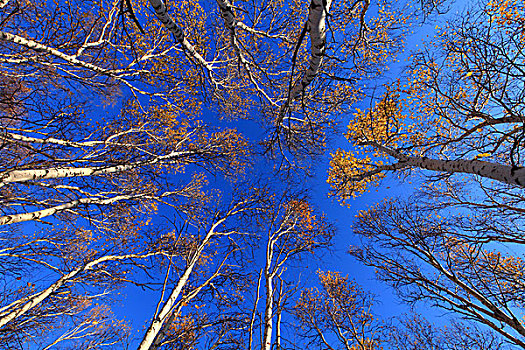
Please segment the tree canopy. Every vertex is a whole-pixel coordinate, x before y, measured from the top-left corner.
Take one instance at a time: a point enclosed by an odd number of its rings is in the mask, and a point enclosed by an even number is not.
[[[524,119],[523,115],[525,20],[523,2],[515,0],[471,4],[454,15],[450,1],[393,2],[388,0],[324,1],[134,0],[56,1],[2,0],[0,10],[0,349],[305,349],[502,349],[525,346],[523,257]],[[349,271],[333,257],[342,238],[348,241],[346,249],[366,270],[366,265],[407,304],[437,307],[425,314],[400,307],[395,316],[386,318],[378,306],[380,299],[357,282],[361,271]],[[341,227],[315,189],[326,180],[331,189],[327,195],[350,208],[372,189],[395,186],[399,196],[370,204],[355,216],[352,227]],[[441,310],[449,312],[445,323],[432,318]],[[360,238],[360,244],[350,246],[351,237]],[[327,180],[314,174],[328,171]]]

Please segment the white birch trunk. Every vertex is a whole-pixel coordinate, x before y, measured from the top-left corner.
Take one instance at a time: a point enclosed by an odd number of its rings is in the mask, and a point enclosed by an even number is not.
[[[310,34],[311,48],[311,55],[309,61],[309,65],[301,81],[296,82],[291,91],[288,103],[300,96],[310,84],[318,73],[326,47],[326,17],[330,9],[332,0],[326,0],[325,5],[323,0],[311,0],[307,25]]]
[[[4,139],[9,142],[22,142],[26,143],[49,144],[53,144],[62,146],[79,148],[88,147],[94,147],[100,145],[108,146],[109,145],[116,146],[129,147],[133,147],[133,144],[120,143],[112,142],[112,139],[128,134],[136,132],[140,132],[143,130],[140,128],[130,128],[128,130],[114,134],[110,136],[105,140],[87,141],[77,142],[68,140],[53,138],[55,137],[40,138],[32,137],[14,133],[6,132],[0,135],[0,138]]]
[[[377,149],[382,151],[399,160],[399,164],[406,167],[417,167],[427,170],[454,173],[461,173],[474,174],[502,182],[511,185],[516,185],[521,187],[525,187],[525,167],[516,167],[483,161],[477,160],[445,160],[433,159],[425,157],[421,157],[407,156],[397,151],[378,144],[374,142],[364,142],[363,145],[370,145]]]
[[[81,205],[97,204],[100,205],[108,205],[120,201],[133,199],[144,196],[142,195],[123,195],[105,199],[99,198],[83,198],[60,205],[32,212],[26,213],[14,214],[2,216],[0,218],[0,225],[5,225],[35,220],[54,215],[59,212],[77,207]]]
[[[215,229],[225,221],[224,218],[217,221],[208,232],[188,263],[182,275],[158,314],[151,322],[137,350],[148,350],[154,348],[155,344],[154,343],[156,338],[160,332],[164,323],[166,322],[173,310],[175,303],[179,297],[182,290],[187,283],[192,272],[207,244],[211,238],[215,233]]]
[[[8,183],[32,181],[47,179],[53,179],[75,177],[79,177],[94,176],[122,172],[143,166],[150,165],[165,161],[173,161],[174,159],[198,154],[195,152],[186,151],[184,152],[173,152],[163,156],[159,156],[147,161],[131,163],[119,165],[103,167],[73,167],[55,168],[41,169],[15,170],[9,171],[0,176],[0,187]]]
[[[277,106],[277,105],[269,95],[260,87],[255,78],[253,74],[250,66],[250,62],[247,61],[242,52],[237,41],[236,33],[235,29],[241,22],[236,21],[235,17],[231,3],[227,0],[217,0],[217,3],[221,11],[221,16],[225,23],[226,28],[230,31],[230,41],[233,48],[239,60],[245,69],[249,79],[255,87],[259,93],[265,97],[271,104]]]
[[[273,279],[275,275],[274,271],[272,271],[273,251],[274,245],[275,243],[273,234],[269,238],[267,245],[265,271],[264,271],[266,287],[266,298],[264,320],[264,328],[262,345],[262,350],[271,350],[272,341],[273,315]]]
[[[493,179],[511,185],[517,185],[521,187],[525,187],[525,167],[515,167],[477,160],[452,160],[450,161],[434,159],[414,157],[408,157],[407,161],[403,162],[407,165],[429,170],[456,173],[464,173],[475,174],[487,178]]]
[[[138,255],[134,254],[118,256],[105,256],[92,261],[64,275],[54,283],[44,290],[24,300],[18,301],[12,304],[14,306],[7,309],[9,310],[15,307],[15,311],[6,311],[0,314],[0,328],[16,318],[21,316],[45,300],[53,293],[70,281],[83,272],[91,270],[97,265],[105,262],[119,260],[148,257],[154,255],[153,253],[151,254]]]
[[[20,36],[2,31],[0,31],[0,40],[9,41],[16,44],[35,50],[44,52],[50,54],[67,62],[73,65],[83,67],[103,75],[112,76],[116,75],[119,71],[113,71],[105,69],[90,63],[79,60],[72,56],[65,54],[58,50],[39,43],[33,40],[24,38]]]
[[[196,260],[195,262],[192,258],[192,261],[186,268],[183,274],[175,287],[172,291],[166,302],[163,306],[158,315],[151,323],[138,349],[143,350],[150,349],[154,342],[156,337],[160,331],[162,326],[171,313],[172,309],[182,290],[186,284],[195,265]]]
[[[220,266],[219,269],[203,283],[198,287],[194,289],[188,294],[184,295],[182,299],[177,302],[177,306],[175,310],[171,314],[168,319],[164,322],[153,343],[150,347],[151,350],[157,349],[162,346],[165,337],[168,332],[169,326],[175,321],[176,321],[180,314],[183,306],[187,305],[187,304],[199,294],[202,289],[211,284],[212,280],[216,278],[219,274]]]
[[[272,342],[273,320],[272,321],[273,315],[273,275],[269,273],[266,277],[266,301],[265,310],[264,325],[263,346],[263,350],[271,350]]]
[[[132,169],[138,166],[138,164],[128,164],[124,165],[121,165],[105,167],[74,167],[56,168],[40,169],[18,170],[10,171],[3,175],[1,181],[3,184],[8,183],[34,181],[49,179],[95,176],[100,175],[121,172]]]
[[[162,0],[149,0],[149,2],[155,11],[156,16],[167,29],[173,34],[175,38],[192,57],[198,61],[198,63],[205,67],[209,72],[213,72],[213,67],[199,54],[191,43],[186,39],[182,29],[178,26],[176,24],[167,12],[166,7]]]

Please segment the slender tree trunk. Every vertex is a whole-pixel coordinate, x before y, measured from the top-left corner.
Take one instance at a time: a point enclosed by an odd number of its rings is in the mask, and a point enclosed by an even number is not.
[[[273,238],[274,237],[270,236],[267,244],[266,259],[265,271],[264,271],[266,287],[266,298],[264,320],[264,329],[262,343],[262,350],[271,350],[272,341],[273,313],[273,292],[274,294],[273,285],[274,271],[272,271],[273,249],[275,243]]]
[[[185,37],[184,33],[180,27],[176,25],[176,24],[167,12],[166,7],[162,0],[149,0],[149,2],[155,11],[156,16],[167,29],[172,33],[175,38],[192,57],[197,60],[197,62],[206,68],[209,72],[213,72],[213,67],[197,52],[195,48]]]
[[[462,173],[475,174],[479,176],[496,180],[511,185],[517,185],[521,187],[525,187],[525,167],[516,167],[483,161],[477,160],[442,160],[423,157],[406,156],[400,152],[381,145],[375,142],[364,142],[363,145],[370,145],[377,149],[382,151],[399,160],[399,165],[407,167],[418,167],[427,170],[454,173]]]
[[[290,95],[290,101],[298,97],[314,79],[318,72],[326,49],[326,18],[331,6],[332,0],[312,0],[310,4],[307,28],[309,29],[311,45],[311,54],[308,67],[304,76],[301,81],[296,83],[292,89]]]
[[[14,308],[14,311],[6,311],[0,314],[0,328],[16,318],[21,316],[48,298],[53,293],[79,275],[84,272],[92,269],[97,265],[105,262],[112,261],[139,258],[143,258],[151,256],[156,254],[152,253],[150,254],[138,255],[134,254],[115,256],[105,256],[94,260],[64,275],[54,283],[44,290],[27,298],[13,303],[5,309],[8,310]]]
[[[83,198],[60,205],[32,212],[0,216],[0,225],[5,225],[35,220],[54,215],[60,212],[78,207],[82,205],[90,205],[94,204],[101,205],[108,205],[119,201],[135,199],[144,196],[144,193],[139,195],[122,195],[106,199],[100,198]]]
[[[165,303],[156,317],[152,321],[145,334],[137,350],[148,350],[153,348],[155,340],[162,328],[164,323],[168,320],[173,310],[175,303],[179,297],[182,290],[186,285],[192,272],[207,244],[215,233],[215,229],[225,221],[224,218],[217,221],[208,232],[194,253],[187,265],[182,275]]]
[[[175,151],[162,156],[158,156],[148,160],[140,162],[133,162],[119,165],[102,167],[72,167],[40,169],[18,170],[9,171],[0,176],[0,186],[4,185],[8,183],[34,181],[45,179],[51,179],[75,177],[79,177],[94,176],[121,172],[147,165],[151,165],[167,161],[171,161],[183,157],[189,157],[193,155],[198,155],[198,152],[188,151]]]
[[[54,48],[49,47],[30,39],[27,39],[17,35],[1,31],[0,32],[0,40],[8,41],[31,49],[45,52],[63,60],[73,65],[83,67],[93,71],[100,74],[108,76],[114,76],[121,71],[113,71],[105,69],[87,62],[82,61],[72,56],[65,54]]]
[[[252,70],[250,66],[250,62],[247,61],[242,52],[237,41],[236,31],[237,23],[241,22],[236,21],[235,17],[231,3],[227,0],[217,0],[217,3],[221,11],[221,16],[225,22],[225,26],[229,29],[230,33],[230,42],[239,60],[243,66],[249,79],[255,87],[259,93],[261,93],[272,105],[276,105],[272,98],[261,88],[252,74]]]
[[[273,324],[272,320],[273,314],[273,275],[269,274],[266,277],[266,303],[265,308],[264,327],[263,350],[271,350],[272,340],[272,332]]]

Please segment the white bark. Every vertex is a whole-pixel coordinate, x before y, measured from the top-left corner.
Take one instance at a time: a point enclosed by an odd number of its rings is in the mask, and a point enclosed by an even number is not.
[[[264,325],[263,346],[263,350],[271,350],[272,342],[273,320],[272,321],[273,315],[273,275],[269,273],[266,277],[266,301],[265,310]]]
[[[521,187],[525,187],[525,167],[516,167],[483,161],[475,160],[445,160],[433,159],[425,157],[417,157],[405,155],[397,151],[378,144],[374,142],[364,142],[363,145],[370,145],[377,149],[382,151],[399,160],[399,164],[408,167],[417,167],[427,170],[454,173],[462,173],[475,174],[483,177],[493,179],[511,185],[516,185]]]
[[[221,17],[224,19],[225,25],[230,32],[230,41],[233,48],[240,62],[243,66],[247,74],[249,79],[254,86],[260,94],[264,96],[265,99],[275,106],[278,106],[259,85],[256,80],[253,74],[250,66],[250,62],[247,61],[242,52],[237,41],[236,33],[235,29],[240,22],[236,21],[232,6],[228,0],[217,0],[218,5],[221,11]]]
[[[176,301],[185,285],[186,285],[195,265],[195,263],[192,259],[192,261],[186,268],[183,274],[180,278],[177,284],[173,290],[157,316],[151,323],[138,349],[142,350],[151,349],[155,340],[161,329],[164,323],[168,318]]]
[[[264,321],[264,328],[262,345],[262,350],[271,350],[272,341],[273,321],[273,295],[274,291],[273,286],[273,279],[275,275],[276,269],[275,267],[272,268],[274,246],[276,242],[273,235],[271,235],[268,240],[266,252],[266,261],[264,273],[266,286],[266,293]]]
[[[92,204],[103,205],[108,205],[120,201],[134,199],[143,196],[142,194],[138,195],[122,195],[109,198],[83,198],[65,203],[64,204],[32,212],[0,216],[0,225],[4,225],[36,220],[53,215],[59,212],[77,207],[81,205],[88,205]]]
[[[175,309],[164,323],[161,328],[156,337],[153,344],[149,348],[153,350],[157,349],[162,346],[162,344],[170,326],[173,322],[177,320],[181,312],[183,306],[187,305],[192,300],[207,286],[211,284],[212,280],[216,278],[220,274],[220,270],[223,265],[226,258],[225,259],[218,269],[203,283],[193,290],[178,301]]]
[[[476,160],[455,160],[447,161],[445,160],[431,159],[423,157],[409,157],[404,163],[409,166],[413,166],[428,170],[439,171],[454,173],[463,173],[476,174],[486,178],[493,179],[511,185],[517,185],[521,187],[525,187],[525,167],[520,167],[514,168],[510,166]]]
[[[8,41],[37,51],[41,51],[50,54],[67,62],[73,65],[79,66],[93,71],[97,73],[109,76],[114,76],[121,71],[113,71],[105,69],[93,64],[79,60],[72,56],[65,54],[58,50],[39,43],[33,40],[24,38],[20,36],[2,31],[0,31],[0,40]]]
[[[280,34],[276,34],[274,35],[264,31],[257,30],[244,24],[243,22],[237,21],[235,24],[235,26],[245,31],[257,36],[260,36],[272,39],[279,39],[289,43],[293,43],[292,42],[288,37],[288,36]]]
[[[172,152],[166,155],[158,156],[146,161],[103,167],[73,167],[55,168],[41,169],[15,170],[9,171],[0,176],[0,187],[8,183],[34,181],[46,179],[51,179],[75,177],[95,176],[99,175],[110,174],[130,170],[141,166],[150,165],[165,161],[171,161],[186,156],[197,155],[199,152],[185,151],[183,152]]]
[[[209,241],[216,232],[215,231],[227,218],[222,218],[212,225],[212,226],[196,250],[193,254],[177,284],[164,304],[157,316],[152,321],[145,334],[143,339],[138,348],[138,350],[148,350],[153,348],[155,340],[161,330],[163,325],[168,319],[173,310],[175,303],[179,297],[182,290],[187,283],[191,274],[201,255]]]
[[[53,137],[41,138],[34,137],[8,132],[4,134],[0,135],[0,137],[8,142],[34,143],[39,144],[51,144],[69,147],[80,148],[89,147],[93,147],[101,145],[108,146],[108,145],[115,146],[134,146],[131,144],[127,144],[112,142],[112,140],[120,136],[132,133],[144,131],[142,128],[131,128],[125,131],[111,135],[107,139],[103,140],[84,141],[78,142],[62,139],[58,139]]]
[[[274,284],[274,278],[282,273],[282,268],[288,259],[292,254],[298,252],[293,249],[287,249],[282,246],[275,252],[276,245],[280,239],[287,235],[296,225],[296,221],[291,216],[293,215],[289,212],[286,212],[284,217],[280,224],[278,229],[269,235],[266,250],[266,261],[264,269],[264,273],[266,286],[266,297],[264,321],[264,328],[262,345],[262,350],[272,350],[272,341],[274,310],[274,295],[275,291]],[[285,242],[283,246],[287,246]]]
[[[3,175],[0,184],[15,183],[52,179],[78,177],[94,176],[121,172],[135,168],[140,165],[136,164],[129,164],[105,167],[72,167],[56,168],[40,169],[18,170],[9,171]]]
[[[182,290],[185,287],[194,268],[200,259],[203,252],[214,235],[230,235],[234,231],[224,232],[216,232],[217,228],[223,224],[228,218],[250,209],[248,204],[258,197],[249,197],[237,203],[224,215],[216,220],[210,228],[190,258],[182,275],[166,301],[160,311],[152,321],[146,332],[142,341],[137,350],[149,350],[154,349],[162,343],[167,328],[177,317],[179,308],[176,308],[176,302],[179,297]],[[187,295],[181,300],[183,303],[195,297],[199,292],[203,288],[211,282],[218,274],[218,270],[202,284]],[[226,261],[226,257],[221,266]]]
[[[149,2],[155,11],[156,16],[167,29],[172,33],[175,38],[192,57],[197,60],[197,62],[207,69],[211,73],[213,69],[212,65],[205,60],[196,50],[194,46],[186,39],[184,33],[180,27],[176,25],[176,24],[167,12],[166,7],[162,0],[149,0]]]
[[[309,30],[311,45],[311,55],[309,61],[309,65],[301,81],[296,82],[290,93],[287,105],[293,100],[300,96],[310,84],[318,73],[326,47],[326,17],[330,9],[332,0],[326,0],[326,4],[323,4],[324,0],[312,0],[310,4],[307,28]]]
[[[70,281],[82,273],[91,270],[97,265],[106,262],[111,261],[149,257],[156,254],[152,253],[151,254],[137,255],[137,254],[105,256],[92,261],[64,275],[54,283],[44,290],[25,299],[11,305],[15,306],[8,309],[16,309],[12,311],[6,311],[0,314],[0,328],[2,327],[16,318],[21,316],[48,298],[53,293]]]

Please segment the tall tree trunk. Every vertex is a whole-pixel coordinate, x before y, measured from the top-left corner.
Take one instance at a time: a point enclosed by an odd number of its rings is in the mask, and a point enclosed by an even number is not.
[[[517,185],[521,187],[525,187],[525,167],[516,167],[483,161],[477,160],[442,160],[423,157],[407,156],[398,151],[381,145],[375,142],[364,142],[363,145],[370,145],[379,150],[384,152],[398,160],[400,166],[409,167],[417,167],[428,170],[455,173],[462,173],[475,174],[479,176],[496,180],[511,185]]]
[[[311,45],[311,54],[306,72],[301,81],[299,81],[295,84],[290,93],[290,101],[298,97],[314,79],[318,72],[326,49],[326,18],[331,6],[331,0],[312,0],[310,4],[307,28],[309,30]]]
[[[14,319],[23,315],[33,308],[47,299],[50,295],[58,290],[67,283],[71,281],[82,273],[90,270],[94,268],[99,264],[110,261],[140,258],[145,258],[156,254],[154,253],[141,255],[133,254],[117,256],[105,256],[91,261],[84,265],[79,267],[64,275],[59,279],[44,290],[29,297],[12,303],[4,308],[4,312],[0,313],[0,328],[2,327]],[[6,311],[10,309],[15,309],[12,311]]]
[[[158,314],[151,322],[137,350],[148,350],[153,348],[155,340],[162,328],[164,323],[168,320],[173,310],[175,303],[179,297],[182,290],[186,285],[193,270],[200,258],[207,244],[215,233],[216,228],[224,222],[226,218],[223,218],[214,223],[193,254],[177,284],[166,301]]]

